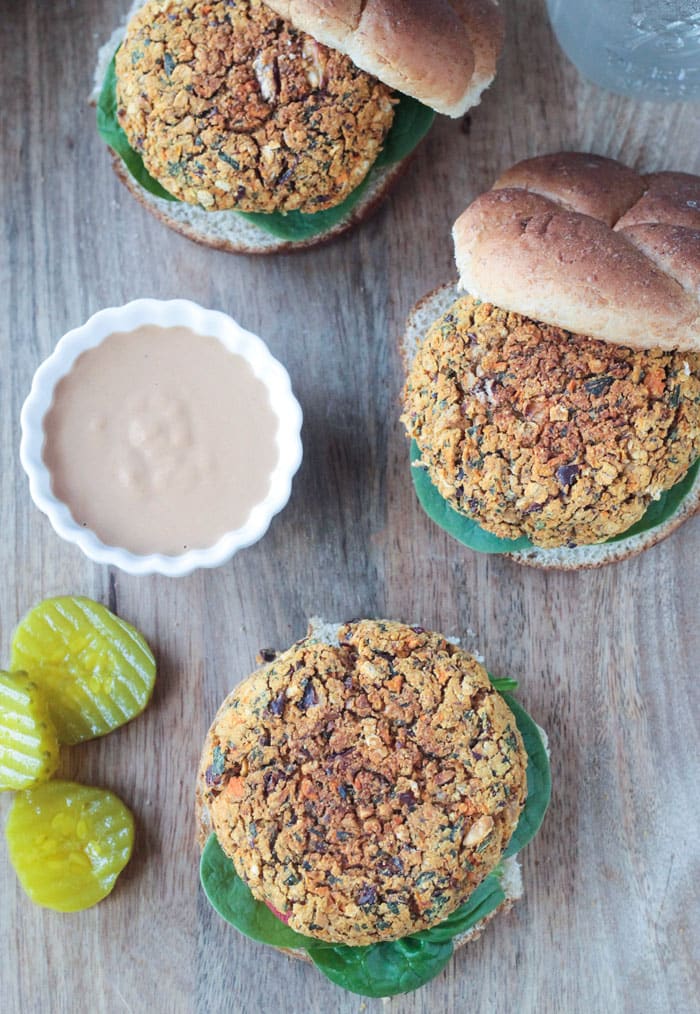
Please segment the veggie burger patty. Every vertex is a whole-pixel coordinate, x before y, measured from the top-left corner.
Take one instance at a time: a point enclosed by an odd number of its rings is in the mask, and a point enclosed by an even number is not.
[[[255,897],[275,909],[294,930],[328,941],[359,945],[399,938],[446,919],[497,864],[515,829],[525,800],[527,755],[511,712],[477,661],[439,635],[394,622],[363,620],[342,625],[337,647],[306,638],[238,685],[224,704],[211,729],[204,755],[205,802],[220,844]]]
[[[625,531],[643,515],[650,501],[679,481],[700,453],[700,354],[656,349],[636,350],[581,336],[465,296],[434,324],[415,359],[406,385],[403,424],[417,443],[432,483],[455,510],[475,519],[485,529],[505,539],[526,535],[536,546],[549,547],[599,542]]]
[[[349,58],[316,42],[274,14],[259,0],[225,0],[215,3],[150,0],[132,19],[116,59],[118,117],[131,146],[141,155],[148,172],[178,199],[212,210],[235,209],[248,212],[299,211],[311,213],[339,204],[362,182],[377,156],[394,117],[392,90],[357,68]]]

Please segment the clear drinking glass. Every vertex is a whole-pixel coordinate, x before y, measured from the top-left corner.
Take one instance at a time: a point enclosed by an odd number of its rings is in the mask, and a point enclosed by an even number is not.
[[[546,0],[550,18],[560,45],[582,74],[601,86],[615,92],[643,99],[667,101],[700,99],[700,0]]]

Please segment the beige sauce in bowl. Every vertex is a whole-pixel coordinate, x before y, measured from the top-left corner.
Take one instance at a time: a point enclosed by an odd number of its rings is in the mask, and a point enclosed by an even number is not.
[[[171,555],[214,545],[221,536],[244,525],[253,507],[265,499],[278,458],[276,439],[278,421],[264,384],[256,377],[245,358],[228,350],[218,339],[198,334],[184,327],[148,326],[109,335],[101,344],[79,355],[69,373],[56,386],[53,402],[45,417],[43,459],[50,473],[54,495],[68,506],[76,522],[92,530],[104,543],[140,554],[161,553]]]

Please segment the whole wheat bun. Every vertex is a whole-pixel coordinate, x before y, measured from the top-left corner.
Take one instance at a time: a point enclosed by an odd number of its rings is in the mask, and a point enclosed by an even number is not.
[[[674,514],[662,524],[641,534],[614,542],[575,547],[539,548],[535,547],[503,554],[517,563],[541,569],[568,570],[592,569],[627,559],[657,544],[669,536],[684,522],[700,511],[700,472],[691,489]],[[407,374],[418,349],[432,324],[453,305],[458,298],[464,295],[459,283],[453,282],[439,287],[421,299],[413,308],[408,319],[406,329],[400,340],[400,354]]]
[[[348,56],[357,67],[374,76],[390,87],[416,98],[436,111],[458,118],[479,101],[482,93],[495,77],[497,59],[503,43],[503,19],[495,0],[265,0],[267,6],[321,43]]]
[[[520,865],[516,856],[501,860],[502,875],[501,883],[505,896],[504,902],[470,929],[454,938],[453,943],[455,949],[479,937],[489,922],[500,912],[506,913],[523,894],[523,885]],[[211,751],[210,738],[220,718],[228,706],[231,691],[221,705],[208,731],[196,780],[195,797],[196,839],[201,851],[213,831],[210,816],[204,800],[204,794],[206,786],[205,774],[207,759]],[[309,621],[307,637],[334,645],[338,644],[337,632],[340,624],[331,622],[319,617],[312,617]],[[309,956],[303,949],[277,948],[290,956],[310,962]],[[546,735],[540,730],[546,744]]]
[[[531,159],[516,164],[498,179],[491,190],[477,198],[456,221],[453,232],[456,260],[462,287],[476,297],[543,322],[598,339],[631,347],[700,350],[700,177],[671,171],[640,175],[617,161],[590,154],[565,152]]]
[[[297,251],[329,242],[368,218],[379,206],[397,180],[402,176],[413,157],[413,153],[398,163],[376,170],[361,198],[337,224],[320,235],[301,241],[291,241],[280,238],[256,226],[242,215],[229,211],[207,211],[199,206],[157,197],[141,186],[131,175],[118,155],[112,153],[112,166],[119,179],[139,202],[163,224],[191,240],[230,253],[257,254],[272,254]],[[123,21],[99,51],[90,100],[92,106],[97,104],[108,67],[125,34],[127,23],[143,5],[143,0],[134,0]]]

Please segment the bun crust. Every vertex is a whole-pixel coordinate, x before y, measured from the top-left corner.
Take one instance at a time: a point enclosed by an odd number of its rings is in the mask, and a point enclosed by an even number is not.
[[[478,298],[572,332],[631,347],[700,350],[700,176],[667,172],[641,176],[617,161],[580,153],[561,153],[519,162],[496,181],[493,189],[477,198],[456,221],[453,232],[461,286]]]
[[[441,113],[458,118],[480,100],[481,93],[493,80],[503,40],[503,19],[495,0],[339,0],[266,0],[267,6],[318,41],[345,54],[360,68],[394,89],[410,95]]]
[[[517,563],[544,570],[564,570],[571,571],[596,568],[630,558],[662,541],[670,535],[684,522],[700,512],[700,473],[689,492],[673,515],[662,524],[638,535],[617,541],[571,548],[563,547],[542,549],[535,547],[503,554]],[[404,334],[400,338],[399,350],[407,375],[418,349],[433,322],[446,312],[463,293],[458,283],[453,282],[441,286],[424,296],[413,308],[409,316]]]

